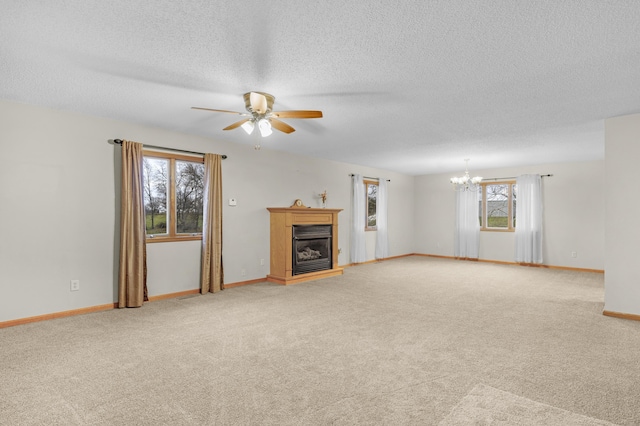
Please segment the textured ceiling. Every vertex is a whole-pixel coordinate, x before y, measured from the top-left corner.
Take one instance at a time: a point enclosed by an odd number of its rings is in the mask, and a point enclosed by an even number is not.
[[[640,3],[636,0],[514,0],[376,1],[372,0],[307,2],[291,1],[60,0],[56,1],[3,0],[0,21],[0,98],[156,126],[246,145],[249,150],[258,142],[262,147],[386,169],[415,175],[463,170],[465,158],[471,158],[470,169],[601,159],[604,155],[603,118],[640,112]],[[223,132],[222,128],[239,119],[234,115],[191,110],[191,106],[244,111],[243,93],[254,90],[275,95],[274,110],[317,109],[325,113],[321,120],[284,120],[298,130],[290,135],[277,132],[265,139],[256,132],[250,136],[239,129]]]

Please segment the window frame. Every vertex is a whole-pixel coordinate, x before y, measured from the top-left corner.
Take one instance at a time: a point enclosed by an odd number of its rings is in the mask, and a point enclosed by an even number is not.
[[[379,180],[365,179],[364,178],[363,182],[365,186],[365,231],[377,231],[377,226],[368,226],[369,220],[369,199],[368,190],[369,186],[375,186],[379,188]],[[376,224],[377,222],[377,198],[378,190],[376,190]]]
[[[176,219],[176,161],[183,161],[204,164],[204,157],[187,155],[170,152],[149,150],[143,149],[143,158],[157,158],[169,160],[168,171],[168,202],[169,220],[167,224],[167,234],[145,234],[146,243],[157,243],[183,241],[193,241],[202,240],[202,233],[194,234],[180,234],[176,232],[177,228]],[[146,220],[146,212],[145,214],[145,222]]]
[[[497,181],[484,181],[479,183],[478,185],[481,192],[479,195],[482,201],[482,209],[481,214],[482,224],[480,230],[488,232],[515,232],[515,228],[514,221],[515,217],[513,193],[513,188],[516,184],[516,180],[501,180]],[[504,228],[492,227],[488,227],[487,212],[487,185],[508,185],[508,214],[507,212],[508,220],[508,226]]]

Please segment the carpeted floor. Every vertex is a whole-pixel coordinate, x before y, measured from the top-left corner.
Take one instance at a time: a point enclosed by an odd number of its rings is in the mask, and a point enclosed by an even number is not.
[[[577,414],[524,398],[484,385],[478,385],[466,396],[462,400],[438,426],[494,425],[512,425],[531,426],[535,425],[556,426],[572,425],[577,426],[610,426],[615,424],[599,420]]]
[[[426,425],[495,424],[555,424],[601,424],[640,425],[640,323],[602,316],[604,275],[419,257],[410,257],[347,268],[344,275],[285,287],[266,283],[228,289],[216,294],[148,303],[140,309],[115,310],[0,329],[0,425],[215,425],[414,424]]]

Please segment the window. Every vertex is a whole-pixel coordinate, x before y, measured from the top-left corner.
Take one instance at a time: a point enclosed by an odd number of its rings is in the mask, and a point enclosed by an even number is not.
[[[203,215],[203,186],[204,168],[203,159],[189,156],[159,152],[144,151],[143,168],[144,201],[145,209],[147,242],[201,239]]]
[[[377,229],[376,224],[377,203],[378,183],[377,181],[365,180],[364,181],[366,193],[366,213],[365,230],[370,231]]]
[[[517,188],[515,181],[504,181],[502,182],[484,182],[479,185],[480,219],[481,230],[486,231],[515,231],[515,224],[516,202]]]

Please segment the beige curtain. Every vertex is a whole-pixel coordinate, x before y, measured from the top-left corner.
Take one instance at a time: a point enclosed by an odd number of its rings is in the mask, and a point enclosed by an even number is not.
[[[222,244],[222,180],[221,165],[222,159],[221,155],[211,154],[204,154],[204,164],[205,170],[204,175],[203,218],[201,289],[201,293],[216,292],[224,288],[223,283]]]
[[[122,145],[121,202],[120,233],[120,250],[118,308],[133,307],[140,307],[147,300],[146,275],[146,261],[145,220],[142,173],[143,156],[142,152],[143,144],[123,140]]]

